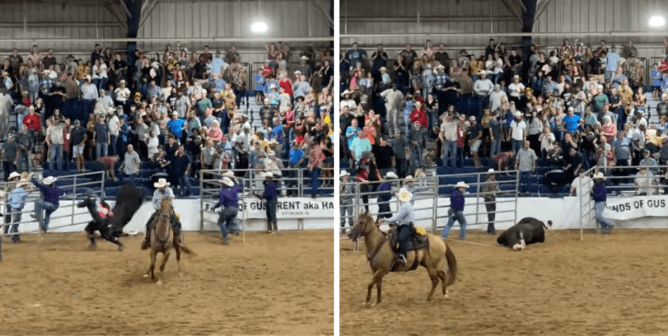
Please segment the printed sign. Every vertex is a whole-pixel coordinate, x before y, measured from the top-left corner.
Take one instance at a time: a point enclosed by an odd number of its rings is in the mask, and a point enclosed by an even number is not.
[[[637,197],[618,199],[608,199],[606,203],[606,211],[604,212],[604,216],[611,219],[620,220],[635,219],[645,217],[664,217],[668,216],[668,209],[666,206],[668,197],[664,196],[637,196]]]
[[[291,197],[289,198],[279,198],[277,204],[277,219],[327,218],[334,218],[334,198],[330,197],[324,198],[299,198]],[[258,218],[262,219],[266,218],[266,201],[254,197],[245,199],[239,205],[239,213],[238,218],[242,217],[241,211],[245,210],[245,214],[246,218]],[[213,213],[213,203],[205,203],[204,208],[205,212]]]

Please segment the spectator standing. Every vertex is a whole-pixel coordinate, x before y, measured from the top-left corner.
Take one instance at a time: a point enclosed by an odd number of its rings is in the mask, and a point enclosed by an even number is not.
[[[63,135],[63,128],[60,123],[60,119],[52,118],[50,122],[47,123],[48,126],[46,132],[46,142],[49,149],[49,161],[51,170],[63,171],[63,144],[64,140]]]
[[[537,157],[533,149],[530,148],[530,144],[529,140],[524,142],[524,147],[517,152],[517,156],[515,165],[515,169],[519,171],[520,177],[520,181],[519,192],[521,193],[530,194],[530,189],[531,191],[533,181],[532,180],[531,175],[535,170]]]
[[[484,197],[485,205],[487,213],[488,220],[487,233],[493,235],[496,233],[495,228],[496,202],[495,203],[497,192],[499,191],[499,187],[496,181],[496,175],[494,169],[489,169],[487,173],[488,177],[484,184],[482,189]]]
[[[442,233],[441,238],[443,239],[447,239],[450,231],[456,220],[460,226],[460,232],[459,236],[460,240],[466,240],[466,228],[467,222],[464,214],[465,200],[464,194],[469,187],[465,182],[461,181],[455,185],[455,190],[451,193],[450,200],[450,207],[448,211],[448,221]]]
[[[98,121],[94,129],[93,138],[95,142],[96,154],[96,158],[104,157],[108,156],[108,149],[110,141],[110,134],[108,125],[105,121],[104,117],[98,117]]]
[[[10,174],[17,171],[17,166],[19,158],[20,153],[20,149],[19,145],[15,140],[14,134],[9,134],[6,142],[2,145],[2,150],[4,157],[3,166],[4,176],[4,180],[8,181]]]

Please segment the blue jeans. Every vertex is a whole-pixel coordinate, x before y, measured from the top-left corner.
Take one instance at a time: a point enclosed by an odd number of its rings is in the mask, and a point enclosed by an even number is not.
[[[11,209],[11,211],[15,214],[11,215],[12,219],[12,223],[10,227],[9,228],[9,233],[11,236],[11,240],[12,242],[16,242],[20,241],[20,239],[18,231],[18,227],[21,221],[22,217],[22,212],[21,214],[22,209]],[[9,213],[5,215],[9,216]]]
[[[108,156],[108,143],[97,142],[95,143],[96,147],[96,158],[100,159],[99,158]]]
[[[267,202],[267,207],[266,212],[267,220],[270,221],[276,221],[277,219],[277,198],[275,198]]]
[[[452,141],[446,140],[445,141],[443,148],[443,167],[447,167],[449,166],[453,168],[457,167],[456,166],[456,160],[457,152],[456,141]],[[449,165],[446,163],[448,159],[448,156],[450,156],[449,161],[450,159],[450,163]]]
[[[523,193],[524,192],[529,192],[532,187],[531,171],[520,171],[520,180],[519,191]]]
[[[319,177],[320,173],[320,168],[316,167],[315,166],[311,172],[310,171],[311,179],[311,196],[318,195],[319,191],[320,183]]]
[[[51,170],[55,170],[62,171],[63,169],[63,151],[62,144],[52,144],[49,150],[49,160]],[[57,161],[57,165],[58,169],[55,169],[54,161]]]
[[[190,183],[189,178],[190,177],[182,175],[178,177],[178,185],[180,196],[187,196],[189,195],[191,191],[191,187]]]
[[[116,155],[117,153],[117,142],[118,136],[110,135],[110,142],[109,146],[111,149],[111,155]]]
[[[523,147],[523,140],[518,140],[512,139],[511,141],[512,145],[512,149],[515,155],[516,154],[517,154],[519,150]]]
[[[39,200],[35,202],[34,209],[34,214],[43,231],[47,233],[50,220],[50,215],[58,209],[59,205],[54,204],[43,200]],[[42,217],[42,211],[45,211],[45,215],[46,216]]]
[[[596,202],[594,205],[595,214],[595,218],[599,223],[600,224],[602,229],[605,230],[609,230],[613,223],[610,219],[603,217],[603,212],[606,208],[606,206],[605,202]]]
[[[455,220],[459,223],[460,227],[460,233],[459,237],[461,241],[466,239],[466,227],[467,223],[463,211],[455,210],[453,216],[449,217],[448,223],[446,225],[442,233],[441,238],[447,238],[450,230],[454,224]]]
[[[220,227],[222,236],[224,240],[228,240],[228,235],[229,229],[232,225],[237,216],[238,212],[238,207],[227,207],[220,213],[218,223]]]
[[[405,113],[404,112],[403,118],[404,116],[405,129],[405,133],[406,135],[410,134],[411,125],[410,120],[410,115]]]
[[[501,146],[502,140],[499,136],[499,138],[494,138],[494,139],[491,144],[490,153],[490,158],[492,161],[495,155],[500,153],[501,149]]]

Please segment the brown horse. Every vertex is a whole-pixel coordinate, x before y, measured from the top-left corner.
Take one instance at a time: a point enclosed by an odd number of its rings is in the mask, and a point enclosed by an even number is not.
[[[172,248],[176,251],[176,255],[179,275],[181,275],[180,259],[181,253],[181,249],[179,245],[174,243],[174,233],[171,224],[170,219],[172,211],[171,202],[171,198],[166,198],[162,200],[160,208],[152,226],[150,250],[151,265],[145,276],[150,275],[152,281],[156,281],[154,273],[155,265],[157,257],[157,253],[163,253],[163,259],[160,267],[160,271],[163,272]]]
[[[354,242],[363,235],[367,253],[367,258],[374,276],[369,284],[365,305],[372,307],[381,302],[381,296],[382,278],[390,272],[407,272],[415,262],[426,268],[432,283],[432,287],[427,298],[427,302],[431,299],[440,280],[442,287],[444,298],[448,299],[448,292],[447,287],[455,282],[457,271],[456,259],[450,247],[438,237],[427,233],[429,247],[413,251],[409,251],[406,257],[407,263],[395,265],[397,263],[394,252],[389,243],[389,239],[378,227],[376,223],[368,213],[361,213],[357,219],[350,233],[350,237]],[[376,303],[370,304],[371,294],[374,284],[377,289],[377,298]],[[441,261],[445,258],[447,263],[448,273],[441,269]]]

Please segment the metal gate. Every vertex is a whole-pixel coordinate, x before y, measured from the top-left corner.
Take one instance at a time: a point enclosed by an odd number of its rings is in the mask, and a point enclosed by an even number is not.
[[[59,207],[50,218],[52,221],[61,222],[61,224],[49,227],[49,231],[87,224],[91,220],[90,215],[86,209],[77,210],[76,204],[78,199],[86,193],[91,192],[99,196],[104,196],[105,176],[105,172],[89,172],[70,175],[58,176],[55,185],[64,191],[65,195],[60,198],[60,203]],[[36,220],[31,217],[32,209],[28,210],[13,211],[7,207],[9,206],[8,198],[12,188],[16,186],[15,182],[9,183],[3,181],[0,187],[4,192],[1,203],[4,219],[0,225],[0,260],[2,260],[2,244],[4,236],[13,236],[18,234],[18,228],[22,225],[38,226],[36,229],[24,231],[21,233],[28,234],[38,233],[38,242],[40,243],[44,240],[43,234]],[[32,204],[34,207],[34,202],[40,199],[40,190],[30,183],[30,187],[27,189],[30,193],[24,205]],[[10,216],[12,221],[17,214],[21,214],[21,219],[20,223],[8,223]],[[67,222],[66,217],[70,219],[68,224]]]

